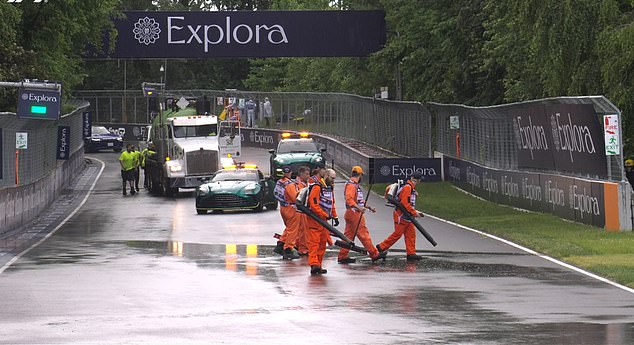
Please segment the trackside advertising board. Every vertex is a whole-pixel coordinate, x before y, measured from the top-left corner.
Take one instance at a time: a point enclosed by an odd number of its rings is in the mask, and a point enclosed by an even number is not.
[[[543,169],[555,171],[583,173],[593,177],[602,178],[607,177],[607,168],[603,130],[601,125],[592,105],[582,104],[557,104],[549,105],[538,104],[515,107],[508,110],[513,119],[513,125],[518,151],[518,168]]]
[[[62,160],[68,160],[70,153],[70,126],[58,126],[57,151],[56,149],[57,155],[57,159]]]
[[[366,56],[381,49],[385,45],[386,35],[385,13],[381,11],[243,11],[221,12],[216,11],[192,12],[143,12],[129,11],[124,13],[124,18],[113,20],[118,32],[114,52],[108,56],[114,58],[202,58],[225,57],[293,57]]]
[[[550,213],[563,218],[599,227],[606,227],[606,209],[618,207],[618,196],[615,189],[607,188],[615,184],[569,177],[546,174],[507,171],[490,169],[476,164],[445,156],[444,163],[445,179],[478,196],[496,203],[504,204],[529,210]]]
[[[424,182],[437,182],[442,180],[441,167],[441,160],[438,158],[370,158],[370,169],[369,173],[370,179],[370,183],[392,183],[398,180],[407,180],[414,172],[422,173]]]

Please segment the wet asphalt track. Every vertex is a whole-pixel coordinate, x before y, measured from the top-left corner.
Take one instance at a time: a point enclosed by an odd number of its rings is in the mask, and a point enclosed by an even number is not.
[[[432,248],[421,235],[417,236],[417,247],[426,260],[413,264],[405,262],[402,240],[397,243],[384,263],[372,264],[367,258],[348,266],[336,264],[336,250],[329,251],[324,265],[329,274],[310,278],[305,259],[286,263],[272,253],[274,232],[283,230],[278,211],[196,215],[192,193],[184,193],[176,198],[153,197],[144,191],[135,196],[121,196],[117,154],[99,152],[57,209],[33,223],[26,235],[0,239],[0,267],[6,268],[0,275],[0,344],[277,344],[283,342],[315,344],[634,344],[634,294],[568,269],[495,240],[427,217],[422,221],[440,245]],[[101,166],[97,159],[107,165],[82,208],[51,236],[7,267],[10,259],[54,228],[81,200]],[[372,194],[370,201],[380,211],[367,217],[375,244],[391,233],[391,212]],[[248,148],[244,160],[257,161],[267,171],[268,152]],[[343,218],[343,199],[336,200]]]

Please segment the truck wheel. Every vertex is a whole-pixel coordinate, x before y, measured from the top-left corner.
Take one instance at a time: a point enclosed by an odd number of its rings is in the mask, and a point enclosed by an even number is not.
[[[262,212],[263,208],[263,204],[261,201],[256,208],[253,210],[256,212]]]
[[[207,214],[207,210],[201,209],[196,209],[197,213],[197,214],[201,215],[202,214]]]

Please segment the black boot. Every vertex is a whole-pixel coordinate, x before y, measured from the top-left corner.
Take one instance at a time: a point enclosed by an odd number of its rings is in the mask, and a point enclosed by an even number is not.
[[[275,249],[273,250],[274,252],[280,255],[284,255],[284,242],[280,241],[277,241],[277,243]]]
[[[407,261],[418,261],[422,260],[422,257],[418,255],[414,254],[408,254],[406,257]]]
[[[310,274],[313,275],[317,275],[321,274],[321,268],[318,266],[314,265],[310,267],[312,268],[311,269]]]
[[[386,251],[379,251],[377,256],[373,258],[372,257],[372,262],[374,262],[381,259],[385,260],[388,252]]]
[[[284,250],[283,259],[291,260],[295,259],[299,259],[300,257],[296,250],[292,248],[287,248],[285,249]]]
[[[319,266],[320,274],[326,274],[327,272],[327,270],[320,267]]]

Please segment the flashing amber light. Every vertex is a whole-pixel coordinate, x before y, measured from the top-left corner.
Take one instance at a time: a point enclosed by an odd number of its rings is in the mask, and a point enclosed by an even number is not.
[[[227,157],[230,158],[231,158],[231,154],[227,154]]]
[[[168,157],[165,158],[166,161],[169,161],[170,159],[169,155]]]
[[[309,137],[309,133],[305,132],[301,132],[300,135],[301,138],[305,138]]]
[[[282,138],[289,138],[291,137],[291,133],[282,133]]]
[[[236,165],[227,165],[223,166],[223,169],[227,170],[236,169]]]

